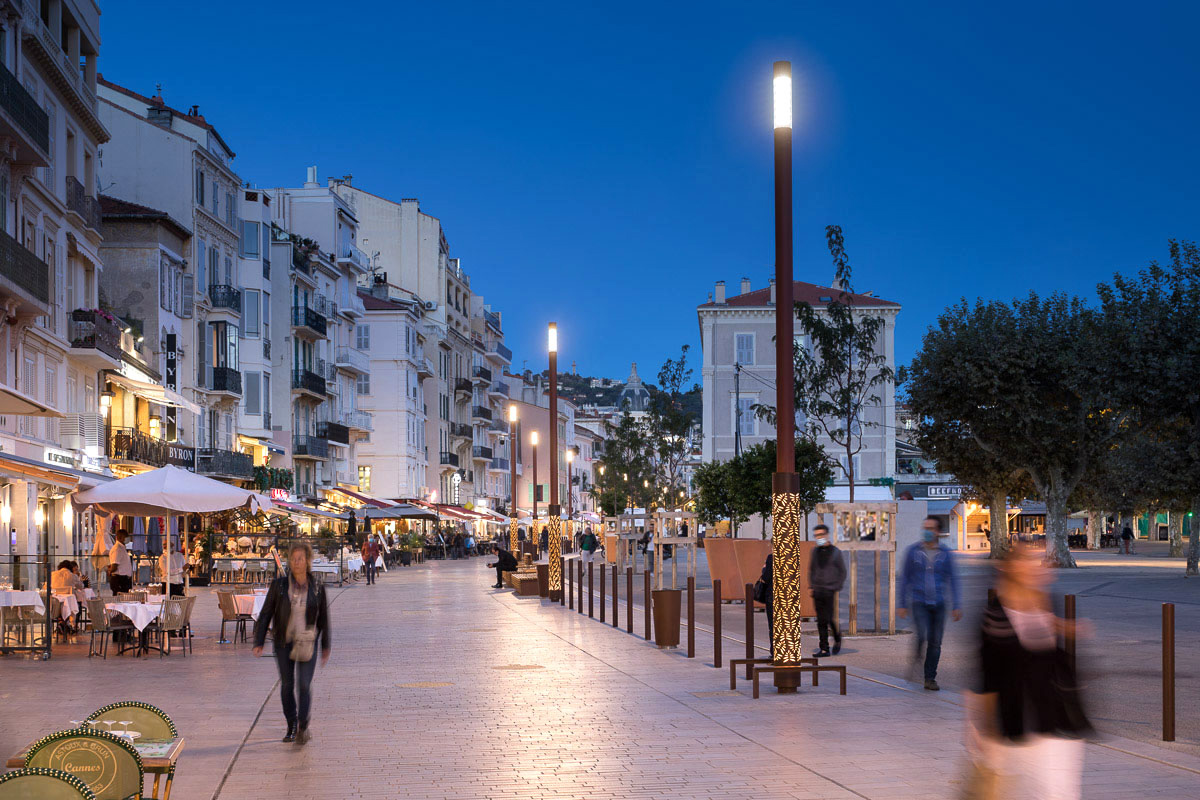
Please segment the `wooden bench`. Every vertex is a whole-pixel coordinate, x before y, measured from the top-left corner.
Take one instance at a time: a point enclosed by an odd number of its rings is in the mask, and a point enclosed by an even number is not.
[[[536,574],[524,573],[514,573],[512,580],[512,584],[517,596],[531,596],[535,597],[539,596],[539,581]]]
[[[762,666],[754,668],[752,683],[752,699],[759,699],[759,679],[762,674],[779,671],[812,672],[813,686],[818,686],[818,674],[823,671],[838,672],[840,679],[840,695],[846,695],[846,667],[842,665],[789,665],[787,666]]]

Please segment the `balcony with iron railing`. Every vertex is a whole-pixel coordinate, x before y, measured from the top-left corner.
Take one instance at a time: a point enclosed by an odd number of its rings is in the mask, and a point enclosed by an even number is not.
[[[307,369],[293,369],[292,374],[292,390],[305,392],[315,396],[319,399],[324,399],[326,392],[326,382],[323,377]]]
[[[106,454],[112,460],[136,462],[153,467],[161,467],[169,464],[193,469],[195,465],[195,452],[194,448],[166,441],[134,428],[128,427],[115,427],[110,429],[107,439]]]
[[[493,395],[501,397],[510,397],[510,386],[506,382],[500,381],[494,381],[489,387],[488,391],[489,395]]]
[[[242,377],[239,371],[232,368],[220,366],[212,366],[209,371],[206,389],[211,391],[232,394],[242,396]]]
[[[89,355],[97,355],[96,364],[101,367],[116,367],[122,358],[121,341],[122,328],[115,319],[105,312],[95,309],[77,309],[72,312],[68,325],[68,335],[73,356],[87,359]]]
[[[478,405],[472,406],[472,418],[476,421],[491,421],[493,418],[493,414],[490,408]]]
[[[335,358],[337,367],[352,372],[365,375],[370,369],[369,358],[365,353],[358,349],[346,346],[339,346],[336,350]]]
[[[484,317],[486,324],[490,326],[498,332],[501,331],[501,319],[498,313],[484,310]]]
[[[472,429],[469,424],[454,422],[450,422],[449,425],[450,436],[466,439],[472,439]]]
[[[480,445],[474,445],[472,449],[472,455],[473,459],[489,461],[493,458],[493,451],[491,447]]]
[[[293,458],[324,459],[329,457],[329,445],[325,439],[310,435],[298,435],[293,437]]]
[[[86,193],[84,186],[78,179],[73,176],[68,175],[65,180],[66,190],[66,203],[68,210],[78,216],[83,222],[84,226],[99,233],[102,223],[100,205],[96,198]]]
[[[512,360],[512,351],[502,343],[498,341],[490,341],[487,346],[485,351],[488,357],[504,364],[511,364]]]
[[[337,444],[349,444],[350,438],[350,432],[348,427],[337,422],[326,420],[322,420],[317,423],[316,430],[317,436]]]
[[[24,311],[46,313],[45,305],[49,300],[49,268],[45,263],[6,232],[0,230],[0,287],[24,302]]]
[[[199,448],[196,454],[196,472],[200,474],[249,480],[254,477],[254,470],[253,457],[247,454],[212,448]]]
[[[339,250],[337,260],[339,264],[346,264],[352,266],[362,272],[367,272],[370,268],[370,261],[366,254],[361,250],[353,245],[347,244],[343,244]]]
[[[24,42],[33,45],[29,50],[53,65],[52,78],[64,90],[74,92],[78,103],[95,121],[99,125],[97,96],[94,88],[85,77],[79,61],[74,61],[59,38],[65,34],[65,24],[59,31],[53,31],[41,17],[41,0],[24,0]]]
[[[508,472],[510,469],[510,462],[508,458],[504,457],[493,457],[490,462],[488,470],[502,472]]]
[[[418,377],[424,376],[429,377],[433,376],[435,373],[433,362],[427,357],[417,358],[417,367]]]
[[[49,116],[9,69],[0,62],[0,107],[8,118],[2,121],[13,142],[20,145],[16,148],[18,162],[40,166],[48,165],[49,137]]]
[[[456,393],[464,393],[470,395],[472,392],[472,383],[470,379],[466,378],[460,378],[455,380],[454,385],[454,389]]]
[[[487,367],[476,365],[472,371],[472,379],[477,382],[488,383],[492,380],[492,371]]]
[[[510,423],[503,419],[493,419],[487,426],[489,431],[498,433],[507,434],[511,433],[510,427]]]
[[[208,295],[212,309],[219,309],[230,310],[240,314],[242,294],[240,289],[229,285],[219,284],[210,284],[208,288]]]
[[[366,411],[356,409],[352,409],[343,412],[342,417],[343,424],[352,429],[356,430],[369,432],[373,430],[373,414]]]
[[[323,315],[311,308],[298,306],[292,308],[292,326],[299,333],[306,333],[312,338],[325,337],[327,330],[327,320]]]
[[[455,453],[444,451],[440,451],[439,458],[439,462],[441,466],[445,466],[458,467],[459,463],[458,455]]]
[[[356,318],[360,318],[365,315],[365,306],[362,299],[358,294],[356,288],[352,287],[350,298],[343,298],[341,305],[341,313],[347,316]]]

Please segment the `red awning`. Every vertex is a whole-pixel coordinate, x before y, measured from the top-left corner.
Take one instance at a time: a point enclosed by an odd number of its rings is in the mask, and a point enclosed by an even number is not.
[[[441,504],[437,504],[436,508],[439,516],[449,519],[463,521],[475,521],[479,517],[468,510],[459,506]]]
[[[387,508],[391,507],[395,504],[385,502],[356,491],[338,486],[340,487],[333,487],[332,491],[337,491],[366,505],[378,508]]]

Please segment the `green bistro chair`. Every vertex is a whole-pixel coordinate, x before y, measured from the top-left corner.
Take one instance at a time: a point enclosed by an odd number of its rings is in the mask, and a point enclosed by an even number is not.
[[[109,733],[91,728],[79,728],[61,731],[42,738],[31,746],[26,761],[27,767],[38,767],[66,772],[86,783],[97,800],[141,800],[144,774],[140,756],[127,740]]]
[[[140,733],[143,739],[151,740],[158,739],[163,740],[177,738],[178,732],[171,718],[158,707],[139,701],[121,701],[104,706],[92,713],[86,720],[90,723],[97,724],[101,721],[130,721],[130,728]],[[156,795],[161,775],[166,775],[164,793],[169,797],[174,775],[174,766],[168,769],[162,770],[156,767],[143,770],[154,774],[154,791]]]
[[[0,774],[0,800],[95,800],[95,795],[82,780],[66,772],[55,769],[33,768],[23,768]]]

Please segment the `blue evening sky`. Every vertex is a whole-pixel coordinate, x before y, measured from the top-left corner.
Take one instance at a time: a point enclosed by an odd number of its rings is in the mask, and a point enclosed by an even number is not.
[[[391,198],[414,197],[445,225],[450,247],[472,276],[473,287],[502,314],[516,369],[544,367],[544,322],[558,319],[564,369],[576,360],[582,373],[623,377],[634,359],[647,379],[683,344],[699,345],[695,310],[719,279],[765,286],[773,264],[770,78],[773,59],[792,59],[796,78],[796,279],[827,283],[833,275],[822,232],[829,222],[843,225],[857,287],[902,303],[896,358],[907,363],[939,311],[962,296],[1007,298],[1033,290],[1092,294],[1096,281],[1164,256],[1168,237],[1197,238],[1196,178],[1200,161],[1195,36],[1200,6],[1187,2],[1096,3],[623,3],[256,2],[212,0],[202,5],[105,0],[103,8],[101,69],[108,78],[150,95],[161,81],[167,102],[183,109],[195,103],[236,151],[238,174],[260,186],[299,185],[310,163],[325,177],[353,173],[355,185]]]

